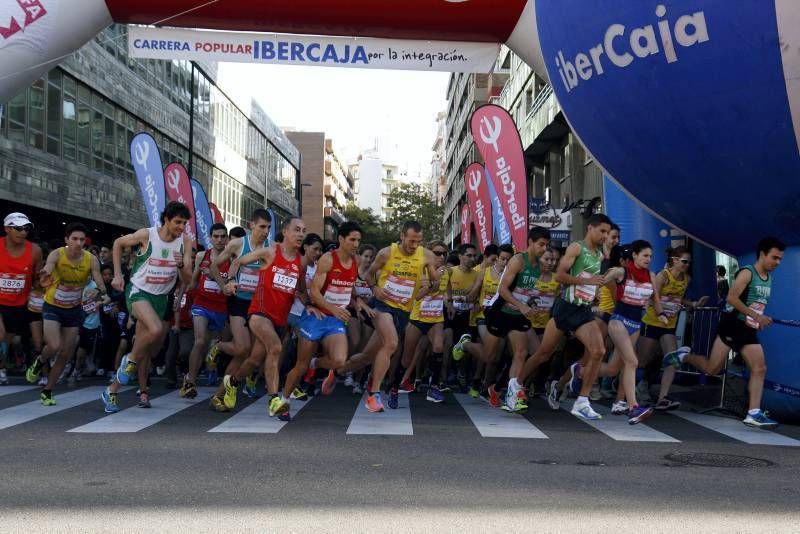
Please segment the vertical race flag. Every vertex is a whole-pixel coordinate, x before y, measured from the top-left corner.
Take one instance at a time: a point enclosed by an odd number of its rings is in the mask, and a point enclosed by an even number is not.
[[[212,212],[213,220],[215,224],[220,223],[224,224],[224,218],[215,203],[209,202],[209,206]]]
[[[520,136],[512,117],[502,107],[492,104],[487,104],[476,109],[471,118],[471,131],[477,147],[483,158],[500,199],[505,216],[511,230],[513,243],[517,250],[524,250],[527,245],[528,216],[527,211],[527,183],[523,152]]]
[[[479,245],[480,251],[483,251],[488,245],[492,243],[492,207],[485,172],[483,165],[476,163],[472,163],[467,167],[465,177],[465,184],[470,207],[476,224],[476,231],[478,235]]]
[[[136,135],[131,142],[130,150],[132,164],[136,174],[150,226],[159,227],[161,223],[161,215],[166,205],[163,169],[160,155],[155,141],[151,135],[143,132]]]
[[[500,199],[496,191],[492,180],[487,170],[485,170],[486,184],[488,188],[492,210],[494,231],[494,235],[499,244],[506,244],[511,243],[511,232],[507,222],[505,216]]]
[[[196,247],[198,242],[197,238],[195,206],[194,197],[188,174],[184,166],[179,163],[172,163],[167,166],[164,172],[166,194],[169,201],[177,201],[186,205],[190,211],[191,217],[186,226],[186,233],[192,240],[193,245]]]
[[[212,247],[212,243],[210,235],[210,229],[213,224],[213,218],[206,194],[201,184],[195,179],[190,180],[195,206],[195,215],[198,239],[201,244],[209,251]]]
[[[461,244],[469,244],[471,241],[471,231],[470,208],[469,204],[463,204],[461,212]]]
[[[277,220],[274,212],[271,208],[267,208],[266,212],[267,211],[270,217],[270,230],[268,236],[269,243],[271,244],[275,243],[275,239],[277,231]]]

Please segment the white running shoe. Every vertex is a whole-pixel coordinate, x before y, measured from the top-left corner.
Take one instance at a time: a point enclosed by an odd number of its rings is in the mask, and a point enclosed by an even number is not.
[[[593,410],[588,401],[580,405],[577,401],[573,406],[571,413],[577,417],[586,421],[594,421],[601,420],[602,416]]]
[[[345,379],[344,384],[345,387],[353,387],[354,383],[353,377],[353,373],[352,372],[348,372]]]
[[[44,375],[41,375],[37,384],[39,386],[46,386],[48,381],[48,377]]]
[[[358,382],[355,382],[352,387],[352,391],[354,395],[359,395],[363,394],[363,390],[361,386]]]
[[[547,400],[548,404],[552,410],[557,410],[560,408],[560,404],[558,386],[559,380],[552,380],[548,386],[548,391]]]
[[[8,377],[7,375],[7,371],[5,368],[1,369],[0,370],[0,385],[5,385],[9,383]]]
[[[624,400],[620,400],[614,402],[611,409],[611,413],[615,415],[624,415],[628,413],[629,409],[628,403]]]

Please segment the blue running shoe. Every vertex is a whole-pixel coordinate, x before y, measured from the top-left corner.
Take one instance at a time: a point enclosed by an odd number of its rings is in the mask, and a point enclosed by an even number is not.
[[[129,361],[129,354],[125,354],[122,359],[118,371],[117,369],[116,378],[121,385],[127,385],[130,381],[136,377],[137,371],[137,366],[136,362]]]
[[[767,416],[766,412],[760,410],[755,415],[748,414],[743,421],[744,424],[750,427],[772,430],[778,427],[778,423]]]
[[[218,385],[219,379],[218,375],[217,370],[209,370],[207,376],[207,385],[210,386],[214,386]]]
[[[650,417],[654,412],[653,407],[639,405],[634,408],[630,409],[628,415],[628,423],[631,425],[637,424]]]
[[[117,402],[117,393],[111,393],[106,387],[101,394],[101,399],[104,404],[104,409],[105,413],[115,413],[121,411]]]
[[[399,392],[397,388],[392,388],[389,395],[388,404],[389,409],[397,409],[399,400]]]
[[[435,403],[439,403],[444,402],[445,396],[440,390],[437,386],[430,386],[427,391],[426,400]]]
[[[677,367],[681,365],[685,356],[691,352],[691,348],[687,346],[683,346],[675,350],[668,353],[664,355],[662,362],[663,368],[673,367]]]
[[[576,362],[570,366],[570,378],[567,384],[567,388],[575,395],[579,395],[582,385],[582,365],[578,362]]]
[[[257,398],[257,380],[250,376],[245,378],[245,382],[242,388],[243,393],[250,398]]]
[[[571,413],[577,417],[586,421],[597,421],[602,419],[602,416],[593,410],[590,404],[587,402],[581,405],[576,402],[573,406]]]

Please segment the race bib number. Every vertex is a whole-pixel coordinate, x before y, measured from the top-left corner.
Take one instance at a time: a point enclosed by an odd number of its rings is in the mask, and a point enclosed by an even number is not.
[[[83,311],[88,315],[95,314],[98,310],[98,303],[93,299],[83,301],[82,306]]]
[[[645,306],[654,291],[651,283],[638,283],[629,279],[625,283],[622,301],[627,304],[634,306]]]
[[[27,307],[29,311],[36,313],[41,313],[43,308],[44,300],[43,295],[34,295],[32,292],[29,296]]]
[[[754,302],[750,304],[749,308],[755,312],[759,316],[764,314],[765,308],[765,304],[758,302]],[[758,322],[753,318],[747,315],[745,322],[748,327],[758,330],[759,326]]]
[[[548,313],[553,308],[555,301],[555,297],[552,295],[544,294],[540,294],[535,297],[535,303],[537,311],[542,312]]]
[[[676,296],[665,297],[663,295],[660,300],[661,305],[664,315],[669,319],[675,318],[679,314],[681,307],[681,298]]]
[[[212,294],[220,294],[221,290],[218,283],[214,280],[206,278],[203,284],[203,288],[204,292]]]
[[[180,305],[180,309],[185,309],[188,300],[187,299],[187,294],[185,293],[183,293],[181,297]]]
[[[79,287],[74,287],[63,285],[59,285],[56,289],[54,297],[54,303],[59,306],[64,307],[74,307],[81,303],[83,288]]]
[[[274,272],[273,283],[273,287],[277,290],[285,293],[294,294],[298,280],[298,277],[297,273],[293,273],[284,269],[278,269]]]
[[[332,305],[343,308],[350,304],[352,292],[352,287],[342,286],[329,286],[324,295],[325,301]]]
[[[364,299],[372,297],[372,291],[370,287],[365,284],[361,283],[356,283],[355,287],[356,295]]]
[[[408,303],[412,297],[415,289],[416,284],[414,280],[403,278],[390,274],[387,278],[384,288],[383,288],[387,295],[387,298],[393,302],[403,305]]]
[[[420,303],[420,317],[423,318],[428,319],[441,318],[443,314],[444,295],[439,294],[434,296],[426,296]]]
[[[574,288],[574,294],[576,298],[586,304],[590,304],[594,301],[598,287],[594,285],[576,285]],[[583,270],[577,277],[587,279],[593,277],[594,275]]]
[[[239,274],[238,285],[239,291],[250,293],[254,293],[257,287],[259,276],[259,269],[246,266],[240,268]]]
[[[453,296],[453,310],[463,312],[472,310],[472,303],[466,302],[466,297],[462,296]]]
[[[171,284],[174,280],[177,273],[177,265],[174,259],[157,259],[152,257],[148,260],[147,269],[145,276],[145,283],[157,286]]]
[[[531,289],[519,288],[515,288],[512,293],[512,297],[522,303],[528,305],[531,299],[534,295],[534,291]],[[510,304],[508,305],[516,309],[516,306]]]
[[[103,312],[107,314],[111,314],[112,313],[114,309],[114,305],[112,304],[105,304],[107,305],[103,305]]]
[[[26,285],[26,280],[25,275],[19,275],[4,273],[0,273],[0,293],[5,294],[17,294],[22,293]]]

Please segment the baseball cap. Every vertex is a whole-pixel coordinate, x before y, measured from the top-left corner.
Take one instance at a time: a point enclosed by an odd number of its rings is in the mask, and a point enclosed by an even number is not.
[[[4,226],[22,226],[29,225],[33,226],[33,224],[25,214],[18,212],[13,212],[5,217],[4,222]]]

